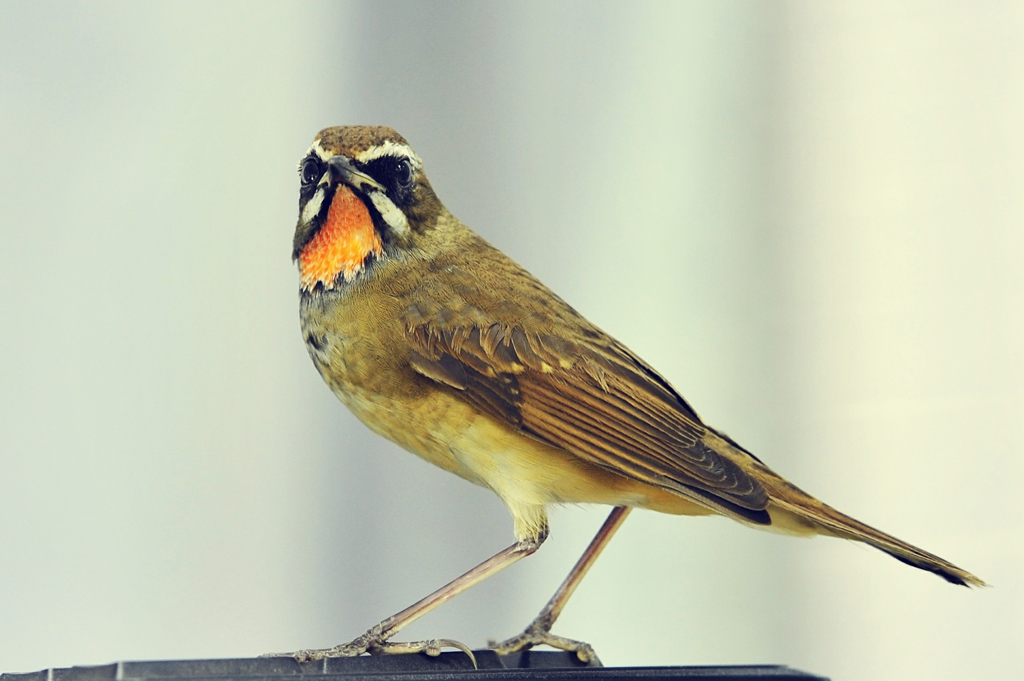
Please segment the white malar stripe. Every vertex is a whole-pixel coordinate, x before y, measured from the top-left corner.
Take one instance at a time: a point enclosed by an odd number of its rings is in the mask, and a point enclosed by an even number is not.
[[[409,227],[407,219],[405,215],[384,193],[377,191],[373,191],[368,194],[375,207],[380,214],[382,218],[398,235],[403,236],[409,233]]]
[[[420,170],[422,167],[422,162],[413,150],[406,145],[387,140],[381,144],[370,148],[361,152],[356,156],[356,160],[364,164],[381,157],[386,156],[392,156],[409,160],[414,170]]]
[[[319,213],[321,209],[325,195],[325,190],[321,185],[317,190],[313,197],[306,203],[302,210],[301,219],[303,225],[309,225],[312,221]]]

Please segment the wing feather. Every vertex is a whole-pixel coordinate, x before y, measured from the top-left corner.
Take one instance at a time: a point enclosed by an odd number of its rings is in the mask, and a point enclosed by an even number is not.
[[[594,330],[589,340],[574,341],[549,333],[532,332],[519,326],[490,323],[451,324],[457,319],[478,321],[481,315],[439,310],[429,315],[419,306],[406,316],[406,338],[410,347],[410,364],[417,372],[448,387],[486,413],[589,462],[700,501],[753,522],[767,522],[767,491],[730,458],[704,445],[702,438],[707,430],[690,407],[667,382],[623,346]]]

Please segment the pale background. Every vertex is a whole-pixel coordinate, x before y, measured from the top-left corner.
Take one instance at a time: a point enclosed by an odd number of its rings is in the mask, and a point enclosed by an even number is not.
[[[723,521],[634,514],[571,602],[555,632],[588,640],[614,665],[784,663],[837,679],[1012,679],[1024,668],[1024,363],[1024,3],[704,2],[672,4],[168,3],[0,3],[0,672],[131,659],[242,656],[343,642],[510,543],[511,523],[497,499],[398,450],[358,425],[322,384],[300,343],[290,242],[297,209],[296,162],[320,127],[348,123],[392,124],[417,147],[437,191],[455,213],[661,370],[701,412],[784,474],[835,506],[972,570],[996,586],[969,592],[846,541],[780,538]],[[475,646],[517,632],[543,604],[600,523],[605,510],[569,508],[554,513],[552,538],[538,554],[410,627],[408,637],[455,637]]]

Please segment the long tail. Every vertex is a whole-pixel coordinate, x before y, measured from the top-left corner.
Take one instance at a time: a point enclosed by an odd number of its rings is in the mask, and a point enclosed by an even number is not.
[[[764,486],[769,496],[767,509],[772,521],[770,526],[757,525],[762,528],[798,535],[821,534],[864,542],[911,566],[934,573],[951,583],[966,586],[987,586],[983,580],[943,559],[865,524],[836,510],[803,491],[774,472],[752,454],[722,432],[709,432],[704,441],[717,451],[728,455]],[[742,523],[744,518],[737,517]]]
[[[774,523],[778,518],[783,530],[824,534],[864,542],[911,566],[934,573],[952,583],[965,586],[987,586],[983,580],[941,558],[858,521],[836,510],[805,493],[781,478],[775,477],[767,482],[771,499],[768,509]]]

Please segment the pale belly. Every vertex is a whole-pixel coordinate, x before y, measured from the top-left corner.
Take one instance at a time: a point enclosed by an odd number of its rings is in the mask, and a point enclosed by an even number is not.
[[[546,506],[560,503],[590,503],[644,507],[676,514],[702,515],[710,511],[680,496],[588,463],[563,450],[553,447],[494,420],[448,393],[438,391],[413,404],[393,400],[352,387],[334,391],[356,416],[374,431],[424,459],[467,480],[490,489],[500,497],[513,516],[517,538],[535,537],[547,531]]]

